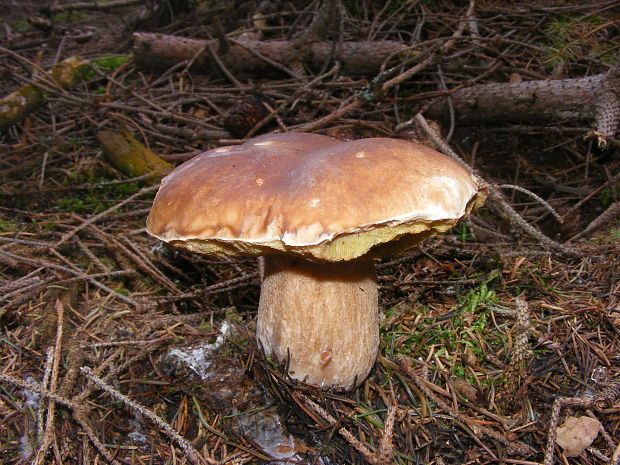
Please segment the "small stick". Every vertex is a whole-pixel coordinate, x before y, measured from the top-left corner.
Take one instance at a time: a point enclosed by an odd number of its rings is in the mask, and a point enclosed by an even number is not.
[[[381,465],[386,462],[378,462],[377,459],[376,453],[371,450],[354,436],[348,429],[342,427],[337,430],[343,438],[363,456],[365,460],[374,465]],[[337,420],[321,407],[313,401],[301,393],[299,396],[307,406],[319,413],[324,419],[333,424],[337,424]]]
[[[58,247],[72,237],[78,232],[91,224],[96,222],[130,202],[143,195],[157,190],[160,186],[156,185],[143,188],[129,197],[107,209],[91,217],[80,225],[66,233],[51,247]]]
[[[205,47],[209,52],[209,53],[220,69],[226,76],[230,81],[233,84],[238,88],[242,90],[243,86],[234,76],[222,61],[216,51],[212,47],[210,42],[206,42]]]
[[[62,340],[63,334],[64,310],[63,306],[59,298],[56,302],[55,307],[57,318],[57,327],[55,344],[53,351],[51,371],[51,376],[48,389],[52,392],[56,391],[58,376],[58,372],[61,355]],[[55,411],[56,403],[50,399],[48,403],[47,415],[44,436],[42,441],[37,451],[35,459],[35,465],[42,464],[54,437],[54,429]]]
[[[569,239],[569,242],[572,242],[581,238],[599,229],[607,223],[611,222],[611,221],[620,216],[620,200],[612,204],[602,213],[590,223],[588,225],[585,229]]]
[[[183,450],[192,463],[199,465],[203,465],[206,463],[214,465],[218,462],[208,458],[203,458],[191,443],[177,433],[169,424],[146,408],[136,403],[123,394],[119,392],[107,384],[93,373],[89,367],[81,367],[80,371],[85,374],[88,379],[113,397],[121,401],[127,406],[135,410],[140,414],[153,422],[171,439]]]
[[[45,367],[43,379],[41,386],[46,388],[48,386],[51,374],[52,369],[53,357],[53,350],[51,347],[47,349]],[[44,431],[43,422],[43,402],[44,398],[42,396],[38,404],[37,419],[37,437],[39,443],[42,440]]]
[[[80,405],[75,403],[68,399],[54,393],[36,384],[8,375],[0,373],[0,381],[10,384],[23,389],[32,391],[46,398],[53,400],[57,403],[74,410],[80,410]]]
[[[69,273],[78,276],[82,279],[86,279],[94,285],[112,294],[117,298],[127,303],[137,307],[138,303],[132,299],[121,294],[106,286],[90,276],[76,268],[76,269],[64,266],[38,259],[33,259],[21,256],[0,250],[0,255],[35,266],[40,267],[42,266],[50,269],[54,269]],[[49,248],[50,252],[57,256],[65,261],[66,259],[53,249]]]
[[[569,217],[580,207],[586,202],[601,191],[609,186],[612,186],[620,180],[620,172],[619,172],[604,183],[595,189],[579,201],[569,209],[563,216],[565,218]]]
[[[118,461],[107,452],[104,445],[100,442],[85,418],[85,413],[81,404],[76,403],[39,386],[35,384],[4,374],[0,374],[0,381],[25,389],[35,392],[48,399],[65,406],[73,410],[75,420],[81,425],[92,443],[101,455],[108,461],[116,465],[121,465]]]
[[[520,227],[527,234],[541,242],[541,244],[549,249],[558,251],[570,256],[581,256],[578,252],[572,248],[559,243],[551,239],[536,229],[518,214],[506,201],[503,197],[497,185],[488,182],[479,177],[489,190],[489,194],[488,198],[500,212],[506,215],[515,225]],[[445,154],[467,167],[467,165],[436,132],[428,123],[422,114],[418,113],[414,119],[422,128],[437,147]]]
[[[533,198],[543,205],[560,223],[564,222],[563,218],[559,215],[551,205],[539,196],[533,192],[520,186],[511,184],[504,184],[497,186],[502,189],[506,189],[506,188],[515,190],[523,193]]]
[[[503,444],[513,453],[517,453],[523,456],[530,456],[534,451],[531,447],[526,444],[516,441],[511,441],[499,433],[485,426],[476,424],[473,419],[452,408],[444,401],[432,393],[429,387],[431,383],[415,374],[408,359],[400,354],[397,358],[398,364],[402,367],[406,374],[426,396],[435,402],[438,406],[451,415],[457,420],[463,423],[475,433],[479,432]],[[490,450],[487,451],[492,454]]]
[[[41,189],[42,188],[45,177],[45,173],[48,159],[48,153],[47,150],[44,154],[41,166],[40,173],[40,177],[38,185],[39,189]]]
[[[125,7],[139,4],[144,2],[144,0],[111,0],[106,2],[100,1],[79,2],[66,4],[55,4],[51,6],[41,8],[41,11],[45,13],[57,13],[65,11],[84,10],[92,10],[103,11],[111,9]]]

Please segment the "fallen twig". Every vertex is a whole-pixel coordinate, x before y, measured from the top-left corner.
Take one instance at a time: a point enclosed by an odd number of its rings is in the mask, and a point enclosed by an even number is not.
[[[97,0],[89,2],[79,2],[64,4],[55,4],[42,8],[41,11],[45,14],[53,14],[65,11],[90,10],[96,10],[103,11],[116,8],[120,8],[140,4],[145,2],[145,0],[120,0],[96,1]]]
[[[410,362],[405,356],[399,355],[397,358],[398,363],[403,369],[407,375],[425,395],[431,399],[445,411],[468,426],[476,435],[481,433],[501,443],[507,447],[511,453],[518,453],[519,455],[526,456],[532,455],[535,451],[529,446],[523,443],[509,440],[499,433],[485,426],[479,424],[469,417],[459,412],[437,396],[429,388],[429,382],[425,379],[420,377],[415,374],[411,366]]]
[[[79,369],[85,374],[87,378],[113,397],[123,402],[124,404],[150,420],[154,423],[172,440],[184,451],[188,459],[193,463],[197,465],[209,464],[214,465],[218,462],[204,457],[195,449],[191,443],[181,436],[166,422],[158,416],[130,399],[107,384],[101,379],[95,375],[89,367],[83,367]]]
[[[209,48],[216,49],[218,44],[217,39],[203,40],[161,34],[143,33],[133,33],[133,52],[138,66],[151,69],[165,69],[182,62],[193,62],[192,71],[214,71],[220,69],[218,65],[212,63],[214,55],[207,53]],[[273,40],[269,41],[241,40],[232,41],[226,53],[219,57],[222,63],[228,70],[253,74],[272,71],[287,65],[289,61],[298,59],[304,54],[296,47],[294,41]],[[360,41],[358,42],[344,42],[337,50],[333,59],[342,63],[343,72],[354,74],[376,73],[388,57],[394,61],[409,52],[411,47],[395,41]],[[332,43],[324,41],[307,44],[312,51],[307,55],[312,58],[309,66],[320,70],[325,62],[331,57]]]
[[[451,94],[449,101],[454,107],[457,122],[471,124],[486,122],[547,119],[556,118],[566,119],[569,115],[576,119],[595,116],[594,131],[588,135],[597,139],[599,146],[604,147],[607,143],[607,138],[615,136],[620,118],[620,97],[617,92],[620,82],[620,66],[616,66],[608,72],[578,79],[548,80],[538,80],[514,83],[495,83],[478,85],[461,89]],[[446,119],[449,114],[449,104],[447,99],[441,99],[426,111],[427,116],[434,119]]]
[[[342,427],[337,430],[343,438],[363,456],[366,461],[373,465],[384,465],[391,462],[393,451],[392,437],[396,411],[395,406],[389,406],[382,436],[377,450],[372,450],[365,445],[350,432],[347,428]],[[305,403],[307,407],[311,408],[327,421],[333,424],[337,424],[337,420],[315,402],[303,394],[299,394],[299,398]]]
[[[49,385],[45,379],[43,386],[48,388],[50,392],[56,392],[58,381],[58,372],[60,363],[63,334],[64,310],[61,300],[57,300],[55,304],[56,315],[57,321],[56,338],[52,354],[52,361]],[[35,465],[44,464],[45,457],[52,443],[54,436],[55,402],[50,399],[48,403],[46,422],[43,436],[35,457]]]
[[[620,201],[616,201],[610,205],[607,209],[596,218],[583,230],[569,239],[569,242],[573,242],[586,236],[599,229],[620,216]]]
[[[535,228],[524,219],[507,203],[497,185],[481,180],[486,186],[489,192],[488,200],[487,201],[497,209],[499,213],[503,214],[515,225],[519,227],[530,236],[536,239],[545,247],[552,250],[555,250],[570,256],[580,256],[578,252],[570,246],[566,246],[555,241],[549,238]],[[417,114],[414,119],[424,130],[428,136],[439,149],[445,154],[462,164],[466,164],[437,133],[428,123],[422,114]]]
[[[52,247],[58,247],[72,237],[77,233],[88,226],[98,221],[127,204],[145,194],[156,191],[160,186],[156,185],[143,188],[135,193],[109,208],[89,218],[79,225],[63,235]]]

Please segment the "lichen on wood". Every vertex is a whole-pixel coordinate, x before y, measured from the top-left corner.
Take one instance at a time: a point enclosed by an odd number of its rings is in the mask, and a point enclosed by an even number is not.
[[[46,92],[35,84],[29,84],[24,86],[0,100],[0,131],[22,120],[42,105],[46,96]],[[90,62],[77,57],[70,57],[52,67],[46,78],[64,89],[70,89],[85,78],[90,65]],[[43,83],[46,79],[42,77],[36,81]]]
[[[153,175],[147,179],[152,184],[158,183],[162,177],[172,170],[173,166],[169,163],[162,159],[152,151],[137,141],[131,133],[124,131],[119,134],[114,133],[110,131],[102,131],[97,134],[97,139],[102,146],[104,155],[111,164],[125,174],[131,177],[137,177],[151,173]]]

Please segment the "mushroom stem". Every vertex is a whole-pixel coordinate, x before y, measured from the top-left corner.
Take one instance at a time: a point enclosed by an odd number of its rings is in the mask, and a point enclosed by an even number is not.
[[[257,325],[257,338],[267,355],[275,358],[282,363],[288,362],[288,369],[291,377],[329,388],[347,390],[363,380],[369,373],[376,358],[379,340],[378,321],[378,296],[377,281],[373,263],[369,260],[331,263],[320,263],[283,256],[266,256],[265,260],[264,279],[262,284]]]

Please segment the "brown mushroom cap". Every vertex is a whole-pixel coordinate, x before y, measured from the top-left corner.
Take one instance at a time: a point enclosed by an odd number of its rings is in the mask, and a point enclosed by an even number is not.
[[[237,255],[259,255],[284,252],[327,261],[351,260],[365,255],[376,256],[414,246],[432,234],[450,229],[476,205],[483,202],[484,196],[475,178],[468,170],[449,158],[427,147],[396,139],[378,138],[344,142],[330,137],[305,133],[286,133],[261,136],[238,146],[221,147],[206,152],[185,163],[164,178],[147,221],[147,230],[151,234],[178,247],[202,253]]]

